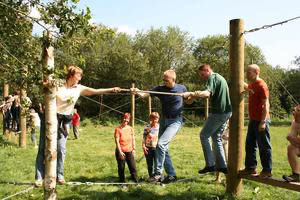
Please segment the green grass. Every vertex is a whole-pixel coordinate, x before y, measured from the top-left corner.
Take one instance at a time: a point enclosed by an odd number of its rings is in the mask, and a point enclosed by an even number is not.
[[[171,144],[170,149],[171,154],[176,171],[179,178],[195,177],[192,181],[171,184],[164,187],[157,185],[146,185],[132,186],[125,188],[114,186],[80,185],[81,186],[57,185],[57,193],[58,199],[144,199],[176,199],[180,200],[184,199],[188,200],[205,199],[209,200],[228,199],[225,195],[224,176],[222,185],[214,183],[215,175],[198,176],[197,171],[205,165],[202,151],[199,139],[199,128],[194,128],[184,127]],[[87,127],[82,127],[81,135],[79,140],[73,140],[73,134],[67,144],[67,154],[65,168],[65,177],[67,181],[111,182],[117,182],[118,178],[116,161],[114,155],[115,145],[113,135],[113,130],[116,125],[109,127],[97,126],[87,123]],[[29,135],[27,138],[27,149],[18,148],[17,143],[17,138],[13,137],[12,142],[8,142],[1,134],[0,139],[0,197],[1,199],[30,187],[29,185],[19,185],[5,184],[10,181],[21,182],[34,182],[35,165],[35,161],[37,150],[31,145]],[[286,147],[288,143],[285,138],[289,130],[289,126],[271,127],[273,151],[273,169],[274,177],[280,177],[284,174],[289,174],[290,170],[286,155]],[[243,191],[241,195],[238,199],[299,199],[299,193],[254,182],[245,180],[243,183]],[[43,188],[35,188],[31,192],[14,197],[13,199],[43,199]],[[137,159],[142,156],[141,142],[143,126],[136,126],[136,137],[137,147]],[[137,166],[138,174],[140,178],[147,179],[147,172],[145,160],[142,160]],[[129,177],[128,168],[125,174]]]

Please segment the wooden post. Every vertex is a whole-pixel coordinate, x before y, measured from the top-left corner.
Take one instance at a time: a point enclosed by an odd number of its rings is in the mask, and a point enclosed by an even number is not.
[[[135,122],[135,94],[131,94],[131,125],[134,130]],[[135,84],[133,82],[132,84],[132,88],[135,88]]]
[[[149,95],[148,100],[148,105],[149,117],[152,112],[152,104],[151,95]]]
[[[19,136],[19,146],[22,148],[26,148],[26,131],[27,133],[26,124],[26,112],[24,106],[20,108],[20,124],[21,132]],[[21,105],[23,105],[27,104],[26,97],[27,99],[27,95],[26,90],[22,89],[20,93],[20,99]]]
[[[45,89],[45,97],[44,101],[45,105],[45,123],[46,127],[45,156],[45,168],[44,189],[44,199],[56,199],[56,178],[57,156],[57,127],[56,104],[56,86],[53,84],[54,80],[53,76],[54,66],[54,48],[50,44],[49,39],[50,41],[50,36],[49,32],[44,31],[44,43],[42,57],[42,61],[44,74],[44,78],[48,81],[48,86],[46,91]]]
[[[235,197],[239,195],[242,189],[242,183],[241,178],[237,175],[242,166],[242,154],[244,150],[243,140],[244,140],[243,134],[244,124],[244,102],[242,93],[244,90],[244,37],[243,33],[244,31],[244,23],[242,19],[235,19],[230,21],[230,65],[231,71],[230,84],[230,95],[232,106],[232,114],[229,132],[228,167],[228,174],[226,182],[226,191],[230,196]]]
[[[205,99],[205,120],[209,119],[208,118],[209,112],[209,97],[208,97],[206,98]]]
[[[3,96],[4,98],[8,96],[9,94],[9,85],[6,83],[4,83],[3,86]],[[2,115],[3,117],[3,134],[7,133],[6,132],[5,127],[5,122],[4,115]],[[8,135],[7,135],[8,137],[8,139],[10,139]],[[7,134],[11,134],[9,132]]]

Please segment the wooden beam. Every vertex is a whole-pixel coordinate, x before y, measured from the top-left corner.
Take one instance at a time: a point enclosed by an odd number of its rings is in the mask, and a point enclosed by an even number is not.
[[[298,183],[292,182],[294,183],[284,181],[284,180],[273,178],[259,178],[258,176],[246,175],[240,175],[240,179],[241,178],[257,182],[262,183],[267,185],[271,185],[277,187],[278,187],[295,191],[300,192],[300,183]]]

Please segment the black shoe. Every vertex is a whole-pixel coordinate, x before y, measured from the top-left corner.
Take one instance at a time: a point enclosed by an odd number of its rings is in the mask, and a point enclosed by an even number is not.
[[[289,176],[285,175],[284,174],[282,178],[287,182],[300,182],[299,174],[294,173],[290,175]]]
[[[156,175],[151,177],[148,179],[148,182],[154,184],[161,183],[162,181],[162,177],[160,175]]]
[[[216,171],[215,166],[209,166],[211,167],[207,166],[206,167],[198,171],[199,174],[204,174],[210,172],[215,172]]]
[[[168,176],[165,178],[164,179],[162,182],[164,184],[168,184],[172,182],[176,182],[177,181],[177,177],[175,176]]]
[[[221,173],[227,174],[227,168],[220,168],[216,170],[219,172],[223,172]]]

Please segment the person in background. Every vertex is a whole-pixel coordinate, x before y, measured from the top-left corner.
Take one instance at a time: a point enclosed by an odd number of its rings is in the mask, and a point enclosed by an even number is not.
[[[30,110],[30,117],[29,122],[31,130],[31,139],[32,143],[36,149],[37,147],[38,149],[36,138],[36,129],[39,128],[40,128],[40,124],[41,122],[38,114],[33,108],[31,109]]]
[[[135,135],[134,131],[132,127],[128,125],[131,117],[129,113],[124,113],[121,123],[116,129],[115,127],[115,132],[114,134],[116,146],[115,156],[117,161],[118,167],[119,182],[121,183],[125,183],[125,163],[126,161],[131,175],[131,179],[135,182],[138,182],[137,175],[136,165],[134,156],[135,152]]]
[[[72,120],[73,132],[75,139],[78,139],[79,138],[79,134],[80,120],[80,116],[77,111],[77,109],[74,109],[74,112],[72,116]]]

